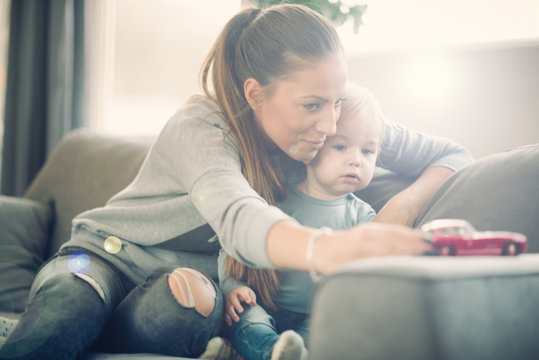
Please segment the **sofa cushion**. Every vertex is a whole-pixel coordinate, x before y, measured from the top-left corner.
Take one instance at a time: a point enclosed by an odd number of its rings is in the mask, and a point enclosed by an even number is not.
[[[48,206],[38,202],[27,199],[4,196],[0,196],[0,312],[20,312],[24,310],[31,285],[37,270],[45,257],[52,216],[52,209]]]
[[[539,247],[539,143],[520,147],[507,151],[487,156],[480,159],[456,173],[443,185],[433,197],[416,222],[418,226],[435,219],[444,218],[461,218],[467,220],[478,230],[503,230],[520,232],[528,236],[528,245],[527,252],[538,253]]]
[[[90,353],[83,357],[83,360],[192,360],[192,358],[177,357],[161,355],[153,354],[119,354],[97,353]]]
[[[55,218],[47,257],[55,253],[60,246],[70,238],[72,219],[83,211],[104,205],[109,198],[129,184],[136,175],[151,145],[153,138],[124,138],[117,136],[96,133],[83,127],[67,134],[55,149],[26,192],[24,197],[42,202],[54,204]]]

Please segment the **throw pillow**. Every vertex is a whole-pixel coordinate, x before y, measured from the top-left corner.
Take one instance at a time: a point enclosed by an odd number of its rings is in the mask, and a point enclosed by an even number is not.
[[[5,196],[0,196],[0,312],[20,312],[24,310],[31,286],[37,270],[42,263],[45,256],[52,218],[52,211],[50,207],[29,199]]]

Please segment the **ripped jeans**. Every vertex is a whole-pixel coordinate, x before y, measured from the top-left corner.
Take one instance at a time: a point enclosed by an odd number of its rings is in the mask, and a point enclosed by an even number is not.
[[[175,269],[161,269],[153,273],[144,284],[136,286],[111,265],[94,255],[73,260],[73,254],[66,253],[55,256],[42,267],[34,282],[27,307],[15,328],[0,349],[0,359],[78,359],[89,350],[117,353],[153,353],[165,355],[195,357],[203,352],[208,341],[220,331],[223,315],[223,299],[217,285],[208,277],[216,291],[214,307],[208,316],[201,315],[194,307],[184,307],[174,297],[169,287],[168,276]]]

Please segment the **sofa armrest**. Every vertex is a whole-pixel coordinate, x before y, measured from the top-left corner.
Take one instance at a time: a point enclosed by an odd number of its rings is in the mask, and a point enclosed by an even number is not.
[[[539,351],[538,335],[539,327],[539,255],[532,254],[515,257],[472,257],[468,258],[414,257],[382,258],[358,261],[343,268],[323,281],[318,289],[313,303],[311,327],[309,341],[311,360],[322,359],[398,359],[402,360],[441,359],[447,360],[460,359],[535,359]]]

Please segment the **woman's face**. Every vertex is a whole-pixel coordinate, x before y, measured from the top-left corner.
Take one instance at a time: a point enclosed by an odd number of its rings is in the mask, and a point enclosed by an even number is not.
[[[346,68],[344,58],[340,56],[333,56],[325,60],[313,64],[302,69],[286,79],[271,85],[271,91],[263,95],[257,105],[253,108],[256,120],[270,140],[293,159],[308,163],[314,158],[328,136],[335,134],[336,126],[340,113],[346,79]],[[263,90],[268,92],[267,87]]]

